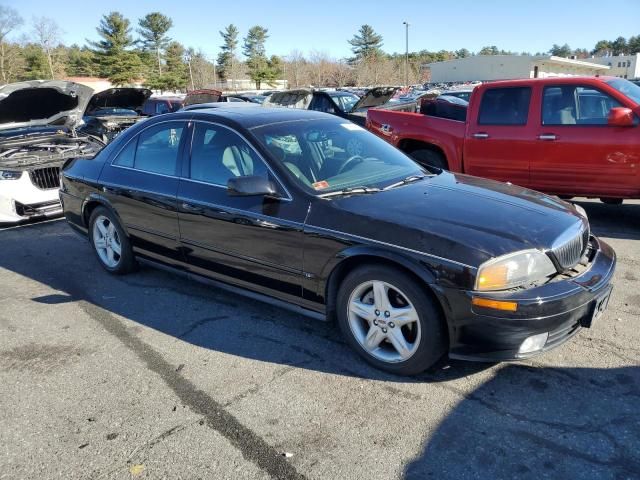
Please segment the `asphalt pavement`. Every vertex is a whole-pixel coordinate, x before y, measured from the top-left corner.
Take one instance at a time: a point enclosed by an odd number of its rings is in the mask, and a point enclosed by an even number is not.
[[[619,261],[609,310],[593,325],[556,350],[524,362],[493,364],[444,362],[433,370],[412,378],[391,376],[367,366],[342,340],[336,327],[147,267],[127,277],[111,276],[101,269],[87,242],[72,232],[62,219],[0,230],[0,479],[144,479],[148,478],[193,479],[395,479],[629,479],[640,477],[640,201],[611,206],[584,200],[594,231],[615,247]]]

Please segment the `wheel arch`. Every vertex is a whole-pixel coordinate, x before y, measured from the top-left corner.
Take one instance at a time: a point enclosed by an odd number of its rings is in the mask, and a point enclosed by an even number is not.
[[[398,142],[398,148],[405,153],[409,154],[417,150],[428,150],[432,151],[441,155],[448,168],[450,166],[449,162],[448,157],[444,149],[440,146],[434,143],[427,142],[422,140],[418,140],[409,138],[404,138]]]
[[[129,235],[126,226],[122,221],[116,210],[108,199],[102,195],[93,192],[83,203],[82,208],[82,217],[83,225],[88,229],[90,228],[89,221],[92,213],[96,208],[101,206],[107,209],[115,215],[126,234]]]
[[[436,280],[435,275],[416,260],[401,254],[381,248],[366,246],[356,246],[341,252],[329,266],[326,276],[327,280],[324,286],[324,296],[326,304],[326,313],[328,321],[336,321],[336,302],[339,286],[351,270],[367,265],[384,265],[399,270],[413,278],[426,294],[430,296],[439,310],[445,323],[445,331],[449,334],[450,326],[445,312],[445,308],[440,297],[432,286]]]

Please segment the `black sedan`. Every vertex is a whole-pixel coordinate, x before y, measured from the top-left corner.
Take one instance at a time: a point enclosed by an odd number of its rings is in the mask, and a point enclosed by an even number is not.
[[[284,109],[217,109],[173,113],[156,117],[127,129],[94,158],[68,162],[62,173],[61,198],[69,225],[88,236],[100,263],[109,273],[122,274],[132,271],[139,260],[169,268],[182,274],[324,319],[335,320],[354,349],[375,366],[399,374],[414,374],[427,368],[445,354],[463,359],[492,360],[525,358],[555,347],[594,322],[607,306],[616,257],[610,246],[591,235],[585,212],[561,200],[514,186],[441,171],[426,171],[396,149],[353,123],[324,113]]]

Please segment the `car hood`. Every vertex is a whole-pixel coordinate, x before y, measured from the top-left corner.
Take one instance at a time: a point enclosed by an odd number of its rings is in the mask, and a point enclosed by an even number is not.
[[[72,127],[78,126],[81,122],[83,114],[93,92],[91,88],[74,82],[55,80],[34,80],[3,85],[0,89],[0,129],[53,125]]]
[[[306,89],[298,89],[294,90],[290,90],[278,92],[275,92],[268,97],[262,105],[266,107],[283,107],[301,109],[307,109],[309,106],[313,97],[313,91]]]
[[[547,250],[565,232],[586,221],[572,205],[557,198],[512,185],[448,172],[444,172],[417,182],[378,193],[339,197],[329,200],[332,212],[325,212],[322,218],[311,218],[315,225],[426,253],[475,267],[492,258],[515,251],[533,248]]]
[[[188,92],[183,102],[183,107],[195,104],[212,103],[219,102],[222,96],[222,92],[217,90],[211,89],[201,89]]]
[[[359,101],[355,103],[351,110],[353,112],[367,108],[377,107],[386,103],[390,100],[397,91],[399,87],[377,87],[371,89],[361,97]]]
[[[103,108],[123,108],[137,111],[141,111],[144,103],[152,94],[151,90],[144,88],[132,88],[112,88],[97,93],[92,96],[87,106],[85,115],[90,116],[96,109]]]

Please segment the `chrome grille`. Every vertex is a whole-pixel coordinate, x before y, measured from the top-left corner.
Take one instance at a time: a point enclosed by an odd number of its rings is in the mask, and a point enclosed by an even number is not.
[[[552,252],[559,266],[564,270],[568,269],[579,263],[588,245],[590,234],[588,223],[580,223],[577,227],[573,227],[565,232],[554,244],[552,248]]]
[[[59,188],[59,179],[60,167],[47,167],[29,171],[29,175],[32,183],[39,189],[50,189]]]

